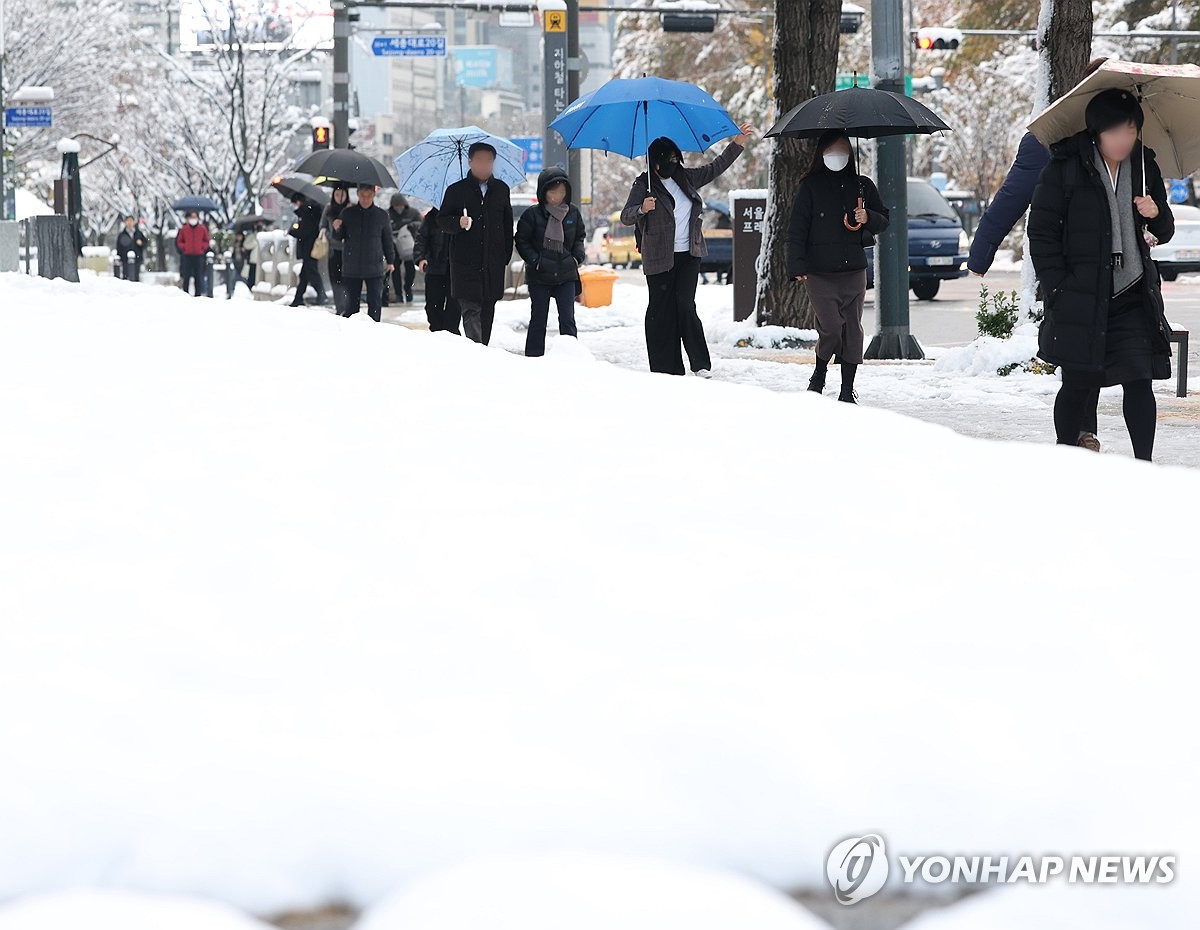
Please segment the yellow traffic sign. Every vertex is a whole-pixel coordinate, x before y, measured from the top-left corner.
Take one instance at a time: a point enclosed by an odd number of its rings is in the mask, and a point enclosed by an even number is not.
[[[562,11],[555,10],[544,12],[544,32],[566,32],[566,12]]]

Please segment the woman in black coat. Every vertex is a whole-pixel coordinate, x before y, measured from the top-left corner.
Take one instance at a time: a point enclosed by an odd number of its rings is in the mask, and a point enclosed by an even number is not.
[[[547,323],[550,301],[554,301],[557,306],[560,335],[577,337],[574,310],[580,268],[586,257],[585,227],[582,215],[573,203],[568,175],[561,167],[553,166],[541,172],[538,179],[537,204],[525,210],[518,222],[515,237],[516,247],[525,263],[527,281],[531,302],[531,317],[527,333],[525,356],[539,357],[544,355]]]
[[[1039,336],[1039,357],[1062,369],[1062,385],[1056,399],[1054,414],[1057,443],[1076,446],[1089,399],[1100,386],[1123,385],[1123,412],[1137,459],[1151,460],[1157,416],[1151,380],[1170,378],[1170,346],[1158,271],[1150,256],[1151,242],[1165,243],[1174,235],[1174,223],[1161,173],[1153,154],[1138,139],[1143,120],[1142,108],[1130,92],[1113,89],[1097,94],[1087,106],[1085,130],[1053,146],[1051,160],[1043,172],[1034,195],[1028,227],[1031,257],[1043,290],[1045,313]]]
[[[337,185],[332,189],[330,203],[325,207],[322,215],[320,227],[329,243],[327,263],[329,275],[333,291],[335,311],[340,311],[344,304],[343,259],[344,242],[334,234],[332,223],[349,203],[349,187],[345,185]]]
[[[287,233],[297,240],[296,255],[302,262],[292,307],[302,306],[308,286],[314,287],[318,294],[317,303],[322,306],[327,303],[324,287],[317,260],[312,257],[311,252],[319,233],[321,217],[321,209],[317,204],[299,195],[292,200],[297,218]]]
[[[425,277],[425,308],[430,331],[444,331],[459,335],[460,313],[457,301],[450,293],[449,260],[449,237],[438,225],[439,210],[432,206],[422,220],[417,232],[414,245],[413,260]]]
[[[806,284],[816,315],[818,335],[816,367],[807,389],[819,393],[824,390],[829,361],[837,354],[841,367],[840,402],[856,403],[854,383],[858,365],[863,361],[864,339],[862,319],[866,288],[866,245],[889,225],[889,215],[872,180],[858,174],[852,163],[850,138],[839,130],[830,130],[819,137],[814,160],[798,189],[793,205],[788,235],[788,269],[791,277]]]

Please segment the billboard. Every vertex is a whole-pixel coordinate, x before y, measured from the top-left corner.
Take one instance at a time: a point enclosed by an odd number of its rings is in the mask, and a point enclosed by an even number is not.
[[[513,85],[513,74],[512,53],[510,49],[495,46],[476,45],[451,47],[456,84],[467,87],[512,89]]]

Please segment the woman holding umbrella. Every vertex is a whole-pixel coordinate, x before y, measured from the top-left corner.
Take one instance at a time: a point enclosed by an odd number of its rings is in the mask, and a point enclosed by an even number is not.
[[[1138,459],[1151,460],[1156,426],[1156,407],[1151,381],[1170,377],[1170,347],[1159,276],[1151,255],[1147,233],[1159,244],[1171,240],[1175,225],[1154,151],[1145,148],[1139,138],[1145,112],[1131,91],[1112,87],[1093,96],[1085,108],[1085,129],[1051,147],[1051,157],[1034,194],[1028,226],[1031,257],[1043,289],[1045,313],[1039,336],[1039,357],[1062,368],[1062,384],[1055,402],[1054,421],[1058,444],[1076,446],[1090,398],[1099,387],[1122,384],[1124,418]]]
[[[862,363],[864,350],[863,310],[867,281],[866,237],[879,234],[889,225],[889,215],[872,180],[858,174],[852,163],[850,138],[844,131],[833,129],[819,137],[814,158],[796,193],[788,233],[788,274],[806,286],[817,318],[816,370],[809,382],[808,391],[823,392],[829,363],[836,354],[841,366],[840,402],[856,403],[854,384],[857,367]]]
[[[330,202],[324,209],[321,219],[321,230],[329,243],[329,252],[327,260],[329,275],[333,292],[335,311],[340,313],[344,306],[343,285],[343,264],[344,242],[334,234],[333,223],[349,203],[349,185],[339,184],[332,189]]]

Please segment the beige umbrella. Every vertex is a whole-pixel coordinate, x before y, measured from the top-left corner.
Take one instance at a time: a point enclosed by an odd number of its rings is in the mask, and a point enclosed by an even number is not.
[[[1155,65],[1110,59],[1066,94],[1038,115],[1027,127],[1047,147],[1084,129],[1086,104],[1099,92],[1113,88],[1127,90],[1139,97],[1145,116],[1142,138],[1145,144],[1155,151],[1159,166],[1166,178],[1185,178],[1200,168],[1200,67],[1193,65]]]

